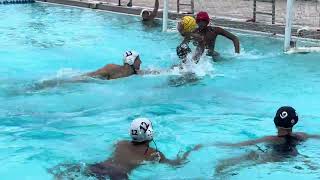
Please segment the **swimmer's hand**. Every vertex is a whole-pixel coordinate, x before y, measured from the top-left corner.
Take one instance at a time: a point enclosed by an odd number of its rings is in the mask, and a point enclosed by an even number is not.
[[[162,155],[163,156],[160,162],[163,163],[170,164],[168,165],[175,166],[180,166],[188,162],[186,161],[188,157],[192,151],[196,151],[203,147],[203,145],[196,145],[196,146],[190,149],[181,156],[180,157],[178,153],[177,156],[175,160],[172,160],[168,159]]]
[[[162,161],[161,160],[161,154],[159,152],[155,152],[150,155],[151,157],[151,161],[158,162]]]
[[[238,143],[231,143],[219,142],[214,144],[214,146],[221,146],[230,147],[234,147],[249,146],[258,144],[263,143],[269,142],[273,142],[275,141],[277,137],[271,136],[267,136],[265,137],[253,140],[246,141]]]
[[[217,52],[213,50],[208,50],[206,54],[207,56],[216,57],[217,57],[221,55]]]

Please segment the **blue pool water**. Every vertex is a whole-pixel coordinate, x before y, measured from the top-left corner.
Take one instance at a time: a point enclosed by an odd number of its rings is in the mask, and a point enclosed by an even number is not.
[[[122,63],[122,53],[129,48],[141,52],[142,68],[166,70],[178,62],[175,53],[175,47],[182,40],[176,32],[162,33],[160,27],[149,27],[141,24],[139,17],[130,16],[62,6],[36,3],[32,4],[0,6],[0,101],[0,179],[54,179],[46,170],[60,163],[93,163],[107,159],[112,153],[114,144],[119,140],[128,139],[128,128],[132,119],[142,116],[149,117],[153,121],[158,148],[170,158],[175,158],[177,153],[183,152],[197,144],[212,144],[223,141],[230,142],[237,142],[274,134],[273,116],[278,106],[291,105],[296,108],[301,119],[295,129],[319,135],[320,117],[319,104],[320,94],[320,54],[292,55],[283,55],[282,50],[282,40],[254,35],[238,33],[241,41],[241,55],[234,55],[232,44],[222,37],[218,39],[217,50],[221,53],[221,57],[216,63],[204,58],[194,70],[198,77],[197,81],[185,83],[180,71],[174,70],[158,75],[137,76],[111,81],[92,81],[85,83],[56,83],[46,87],[38,87],[43,81],[53,79],[61,80],[99,68],[108,63]],[[191,154],[184,166],[175,168],[160,164],[145,164],[129,174],[131,179],[219,179],[214,174],[215,167],[221,160],[241,155],[258,148],[254,147],[235,149],[209,146]],[[269,163],[255,166],[235,168],[233,176],[224,177],[230,179],[278,179],[282,178],[301,179],[320,179],[320,172],[309,168],[303,161],[308,160],[313,166],[320,167],[319,141],[311,140],[298,147],[299,152],[307,157],[299,157],[278,163]]]

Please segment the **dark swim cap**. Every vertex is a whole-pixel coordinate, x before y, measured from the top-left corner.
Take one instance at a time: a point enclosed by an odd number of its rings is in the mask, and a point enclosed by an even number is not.
[[[292,128],[298,121],[298,116],[294,108],[289,106],[285,106],[280,108],[279,108],[274,118],[274,122],[277,127],[288,128]]]

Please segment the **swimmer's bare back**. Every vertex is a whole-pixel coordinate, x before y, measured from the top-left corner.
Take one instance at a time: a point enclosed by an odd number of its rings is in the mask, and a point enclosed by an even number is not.
[[[94,164],[89,166],[90,175],[94,176],[98,178],[104,178],[108,177],[111,179],[127,179],[130,172],[141,165],[145,162],[154,162],[165,163],[174,166],[180,165],[184,162],[191,151],[197,150],[201,147],[196,145],[196,147],[184,153],[184,155],[174,160],[167,159],[162,153],[151,147],[149,147],[148,143],[136,144],[129,141],[122,141],[117,143],[116,148],[112,157],[105,161],[100,163]]]
[[[130,68],[125,68],[125,66],[122,66],[114,64],[110,64],[108,65],[107,65],[102,68],[97,70],[97,71],[86,74],[86,76],[88,76],[96,78],[104,79],[109,80],[114,79],[131,76],[132,75],[136,73]]]

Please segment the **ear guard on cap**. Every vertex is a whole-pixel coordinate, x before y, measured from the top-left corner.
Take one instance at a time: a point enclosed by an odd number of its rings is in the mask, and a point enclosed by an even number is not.
[[[153,138],[153,131],[152,124],[150,120],[146,118],[138,118],[134,120],[133,120],[131,124],[130,131],[130,135],[132,139],[132,141],[137,142],[151,141]]]
[[[137,52],[133,51],[126,51],[124,54],[124,64],[126,64],[133,65],[136,59],[139,55]]]
[[[294,108],[293,108],[289,106],[286,106],[279,108],[274,118],[274,122],[277,127],[287,128],[291,128],[296,124],[297,124],[299,119],[297,114]]]

